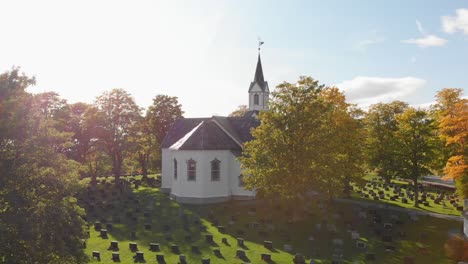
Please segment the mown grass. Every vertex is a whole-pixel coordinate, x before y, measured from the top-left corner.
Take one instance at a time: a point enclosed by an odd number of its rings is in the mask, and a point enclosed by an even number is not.
[[[363,197],[355,192],[357,188],[351,194],[352,199],[369,201],[379,203],[384,203],[389,204],[400,207],[442,214],[448,215],[461,216],[462,212],[455,209],[457,208],[450,204],[448,200],[444,201],[445,205],[443,204],[436,204],[432,199],[427,199],[429,206],[425,206],[421,203],[418,208],[414,206],[414,202],[408,199],[408,203],[404,203],[399,199],[395,201],[391,201],[389,197],[393,195],[392,188],[387,191],[382,188],[378,188],[378,190],[384,191],[386,199],[381,199],[378,201],[373,201],[372,197],[368,198]],[[371,174],[364,178],[368,183],[375,182],[381,184],[384,182],[381,180],[376,180],[376,177]],[[407,182],[398,180],[392,180],[391,182],[395,184],[403,186],[408,184]],[[427,190],[428,195],[429,194],[437,195],[433,187]],[[459,206],[463,206],[463,202],[461,200],[455,205]],[[451,192],[445,191],[446,194],[452,194]]]
[[[367,252],[375,253],[375,263],[402,263],[406,256],[413,256],[416,263],[451,263],[444,255],[443,245],[448,238],[448,230],[455,232],[461,230],[461,223],[428,217],[422,217],[416,222],[411,221],[407,214],[376,209],[383,221],[376,225],[368,213],[366,219],[358,218],[358,211],[368,211],[369,209],[347,204],[333,203],[318,203],[318,197],[314,197],[300,205],[294,205],[299,209],[305,209],[295,223],[291,222],[291,205],[270,204],[262,201],[248,202],[235,201],[221,204],[197,206],[193,205],[182,205],[172,201],[156,188],[143,187],[121,194],[111,186],[99,184],[97,190],[91,192],[92,201],[86,192],[81,195],[80,201],[87,210],[90,229],[90,237],[87,241],[86,254],[90,256],[92,251],[98,251],[102,254],[100,263],[113,263],[109,246],[111,240],[119,241],[121,263],[133,263],[134,253],[129,250],[129,242],[137,242],[140,251],[144,252],[146,263],[156,263],[156,254],[164,254],[167,263],[178,263],[178,254],[173,253],[170,248],[172,244],[178,244],[181,254],[185,254],[188,263],[201,263],[201,257],[209,257],[212,263],[265,263],[259,259],[261,253],[271,253],[273,263],[291,263],[295,253],[302,253],[308,260],[312,258],[319,263],[330,263],[338,246],[333,246],[333,239],[343,239],[343,263],[370,263],[364,259]],[[108,232],[108,239],[101,238],[92,225],[96,221],[113,222],[113,229]],[[394,229],[386,232],[392,235],[393,243],[382,242],[383,224],[392,221],[392,217],[397,217],[402,224],[393,223]],[[367,249],[358,249],[350,234],[351,225],[361,234],[361,240],[366,242]],[[235,257],[237,248],[245,250],[248,259],[242,260]],[[160,243],[161,252],[149,252],[149,243]],[[265,240],[273,241],[274,250],[268,250],[262,245]],[[239,236],[245,239],[245,248],[238,248],[236,240]],[[214,244],[209,244],[204,240],[207,233],[213,234]],[[286,243],[294,248],[290,254],[282,249]],[[396,252],[385,252],[386,245],[394,245]],[[200,247],[200,253],[194,253],[191,249],[192,244]],[[327,230],[326,225],[335,225],[336,232]],[[125,215],[129,212],[138,219],[134,221]],[[220,249],[221,257],[213,254],[213,249]],[[223,233],[218,230],[217,225],[226,226]],[[151,230],[145,230],[144,224],[151,224]],[[191,235],[192,242],[185,241],[186,235]],[[120,217],[121,223],[115,223],[115,216]],[[259,224],[252,229],[247,226],[253,223]],[[131,238],[131,231],[136,232],[136,239]],[[165,224],[171,227],[170,231],[164,231]],[[398,235],[399,231],[405,232],[405,238]],[[91,204],[95,205],[94,213],[89,209]],[[222,238],[227,238],[228,244],[221,243]],[[150,213],[149,217],[144,216],[145,211]],[[322,228],[318,231],[317,224],[321,224]],[[202,230],[200,226],[206,226],[206,231]],[[194,222],[200,218],[200,225]],[[236,221],[230,223],[233,217]],[[184,223],[190,223],[185,228]]]

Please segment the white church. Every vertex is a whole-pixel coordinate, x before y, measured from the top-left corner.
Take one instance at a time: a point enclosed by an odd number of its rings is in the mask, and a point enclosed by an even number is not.
[[[269,90],[268,84],[264,79],[261,59],[259,53],[254,79],[251,83],[248,91],[249,97],[249,111],[242,117],[230,117],[214,116],[206,118],[181,118],[175,122],[162,143],[162,191],[169,194],[177,202],[197,204],[222,202],[234,199],[253,199],[256,192],[244,189],[242,171],[237,157],[241,155],[243,143],[252,139],[251,130],[261,124],[256,117],[259,111],[268,110]]]

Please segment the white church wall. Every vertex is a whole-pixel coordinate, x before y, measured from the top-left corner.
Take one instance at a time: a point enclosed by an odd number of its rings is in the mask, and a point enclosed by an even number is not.
[[[231,153],[232,157],[231,162],[231,168],[230,187],[232,195],[238,198],[245,197],[251,197],[255,196],[255,192],[253,191],[245,190],[239,183],[239,177],[242,173],[242,171],[240,167],[240,163],[235,156]]]
[[[178,163],[178,176],[177,180],[173,180],[171,194],[177,197],[196,198],[206,198],[227,197],[231,195],[229,188],[230,155],[230,151],[224,150],[205,150],[201,151],[189,150],[179,150],[177,151],[173,151],[173,158],[176,158]],[[220,162],[220,181],[211,181],[211,163],[216,157]],[[196,160],[196,181],[188,181],[187,162],[191,159]]]
[[[171,151],[168,149],[164,148],[163,150],[162,148],[162,160],[161,181],[161,191],[166,193],[170,192],[170,191],[172,184],[171,170],[172,166],[170,166],[172,158],[171,157]]]

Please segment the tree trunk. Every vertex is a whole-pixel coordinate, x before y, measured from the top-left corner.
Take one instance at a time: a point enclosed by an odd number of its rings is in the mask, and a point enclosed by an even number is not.
[[[418,199],[419,188],[418,187],[418,182],[417,177],[414,177],[413,181],[415,188],[415,193],[414,197],[415,199],[414,206],[417,207],[419,206]]]

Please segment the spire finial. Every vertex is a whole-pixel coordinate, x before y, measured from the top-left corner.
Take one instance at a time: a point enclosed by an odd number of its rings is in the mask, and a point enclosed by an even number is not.
[[[261,45],[265,44],[264,43],[259,37],[258,39],[258,50],[260,53]]]

